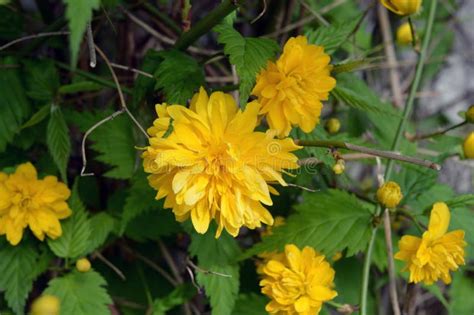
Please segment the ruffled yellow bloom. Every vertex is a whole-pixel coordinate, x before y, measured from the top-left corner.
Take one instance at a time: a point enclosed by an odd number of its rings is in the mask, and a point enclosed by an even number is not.
[[[333,290],[335,272],[325,258],[310,247],[306,247],[301,251],[294,245],[290,244],[285,246],[284,257],[280,260],[269,260],[263,268],[263,278],[260,282],[262,293],[268,296],[271,300],[266,306],[266,311],[272,314],[318,314],[321,309],[323,303],[332,299],[337,296],[337,292]]]
[[[417,13],[420,9],[422,1],[423,0],[381,0],[381,2],[386,8],[395,13],[399,15],[411,15]]]
[[[377,190],[377,198],[379,202],[383,205],[388,208],[394,208],[399,204],[403,197],[400,186],[395,182],[391,181],[389,181],[385,183]]]
[[[31,307],[31,315],[58,315],[60,311],[60,303],[59,299],[55,296],[51,295],[43,295],[34,300]]]
[[[459,265],[465,264],[464,257],[464,248],[467,244],[464,240],[464,230],[457,230],[447,233],[450,220],[450,213],[449,209],[445,203],[439,202],[434,204],[431,212],[428,230],[424,232],[421,239],[417,237],[408,235],[402,237],[399,243],[400,251],[394,255],[396,259],[405,261],[407,264],[405,269],[410,271],[409,282],[431,284],[439,279],[448,285],[451,281],[450,271],[456,271]]]
[[[464,156],[467,158],[472,159],[474,159],[474,132],[471,132],[465,139],[463,145]]]
[[[178,221],[184,221],[190,217],[197,232],[205,234],[212,219],[216,220],[218,226],[216,237],[220,235],[224,228],[233,236],[237,235],[240,227],[246,226],[252,229],[260,227],[262,222],[269,225],[273,224],[273,216],[262,206],[273,204],[269,193],[277,193],[268,183],[277,183],[287,185],[281,175],[287,169],[298,169],[297,157],[290,152],[301,148],[294,144],[292,139],[274,139],[274,132],[255,132],[260,105],[256,102],[249,103],[244,111],[239,110],[234,100],[230,95],[219,92],[212,93],[209,97],[203,88],[194,96],[189,109],[178,105],[156,106],[159,117],[148,131],[151,136],[150,143],[143,155],[145,172],[152,174],[148,177],[151,186],[157,190],[156,200],[166,197],[164,206],[172,209]],[[166,135],[171,120],[172,130]]]
[[[407,22],[398,27],[396,34],[397,43],[401,45],[408,45],[412,43],[413,41],[412,31],[411,28],[410,23]]]
[[[270,128],[277,130],[280,137],[287,136],[291,130],[292,126],[298,126],[306,133],[311,132],[319,121],[322,105],[321,101],[328,99],[329,92],[336,86],[336,80],[329,75],[332,67],[329,63],[331,58],[324,52],[324,48],[316,45],[308,45],[306,37],[300,36],[294,38],[290,38],[285,45],[283,53],[276,63],[269,61],[267,67],[258,74],[252,94],[256,96],[262,105],[259,113],[265,115]]]
[[[15,173],[10,175],[0,172],[0,235],[6,234],[7,239],[12,245],[16,245],[21,241],[23,234],[23,230],[28,226],[38,239],[44,240],[45,234],[50,238],[55,239],[62,235],[62,231],[59,220],[66,218],[71,215],[71,211],[66,201],[70,195],[70,191],[66,185],[58,181],[55,176],[47,176],[41,180],[37,178],[37,173],[35,167],[29,162],[18,166]]]

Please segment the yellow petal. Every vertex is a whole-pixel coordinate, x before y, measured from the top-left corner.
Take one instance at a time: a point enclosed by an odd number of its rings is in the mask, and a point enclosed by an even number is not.
[[[438,238],[442,236],[447,232],[450,220],[450,212],[448,206],[442,202],[438,202],[433,205],[431,212],[428,230],[432,238]]]
[[[29,162],[22,164],[17,167],[15,174],[19,174],[28,179],[35,180],[37,179],[37,173],[35,167]]]

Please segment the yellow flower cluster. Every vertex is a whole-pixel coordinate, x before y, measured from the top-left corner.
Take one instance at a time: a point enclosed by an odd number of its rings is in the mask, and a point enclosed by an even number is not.
[[[58,181],[55,176],[47,176],[43,179],[38,179],[35,167],[30,163],[26,163],[18,166],[14,174],[8,174],[0,172],[0,235],[6,234],[7,239],[12,245],[16,245],[21,241],[25,228],[29,227],[35,236],[40,240],[44,240],[45,234],[50,238],[55,239],[62,235],[62,230],[59,220],[66,218],[71,215],[71,211],[66,201],[70,195],[70,191],[66,185]]]
[[[273,224],[273,217],[263,205],[272,205],[271,193],[278,193],[270,184],[276,183],[287,185],[281,175],[287,169],[298,169],[297,158],[292,152],[300,148],[290,138],[282,139],[274,139],[275,133],[271,129],[265,133],[253,131],[258,124],[259,102],[250,102],[244,111],[239,110],[234,100],[230,95],[219,92],[212,93],[209,97],[203,88],[194,96],[189,109],[179,105],[158,105],[156,110],[159,117],[148,131],[151,137],[150,143],[143,155],[145,172],[152,174],[148,177],[151,186],[157,190],[156,199],[165,198],[164,206],[172,209],[178,221],[184,221],[190,217],[197,232],[205,234],[212,219],[218,223],[217,238],[224,228],[234,237],[238,234],[240,227],[245,226],[252,229],[260,227],[262,222],[269,225]]]
[[[332,68],[329,55],[325,54],[324,47],[308,44],[305,36],[299,36],[295,38],[290,38],[284,47],[283,53],[276,62],[269,61],[267,67],[261,71],[257,77],[255,86],[252,92],[261,104],[260,114],[265,115],[270,128],[277,130],[278,136],[283,137],[290,133],[292,126],[298,126],[306,133],[311,132],[319,121],[322,105],[321,101],[328,99],[329,92],[336,86],[336,80],[329,75]]]
[[[428,230],[424,232],[422,238],[408,235],[403,236],[399,243],[400,251],[395,254],[395,258],[407,262],[406,268],[410,273],[409,282],[431,284],[439,279],[448,285],[451,281],[450,271],[456,271],[459,265],[465,264],[464,257],[464,248],[467,244],[464,240],[464,231],[457,230],[447,233],[450,220],[450,212],[448,207],[445,203],[439,202],[434,204],[431,212]]]
[[[290,244],[285,246],[284,253],[276,259],[269,260],[262,269],[263,274],[263,278],[260,283],[262,293],[268,296],[271,300],[266,306],[266,311],[272,314],[319,314],[323,303],[332,299],[337,296],[337,292],[333,290],[335,272],[325,258],[310,247],[304,247],[302,251],[294,245]]]

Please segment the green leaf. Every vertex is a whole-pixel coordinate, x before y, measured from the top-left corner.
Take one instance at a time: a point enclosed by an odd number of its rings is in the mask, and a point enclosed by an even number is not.
[[[11,142],[14,136],[19,130],[24,121],[24,119],[28,117],[30,110],[30,105],[20,80],[18,69],[14,68],[6,68],[1,70],[0,81],[0,153],[5,150],[7,143]],[[13,58],[6,58],[4,59],[0,59],[0,65],[12,65],[17,63]]]
[[[32,288],[33,282],[37,275],[35,272],[36,268],[35,267],[38,257],[38,252],[31,246],[23,243],[17,246],[7,245],[0,250],[0,291],[5,291],[5,298],[10,308],[17,314],[21,315],[25,313],[24,310],[27,297]]]
[[[403,197],[401,203],[410,205],[421,195],[425,193],[435,185],[437,180],[437,172],[433,170],[412,165],[404,165],[400,172],[393,175],[393,179],[392,180],[399,184],[402,191]]]
[[[213,266],[211,271],[220,273],[228,276],[224,276],[210,273],[197,272],[196,279],[198,284],[204,287],[206,296],[210,299],[211,306],[213,315],[231,315],[234,307],[239,289],[239,269],[238,265],[227,265],[223,266]]]
[[[472,299],[472,292],[474,292],[474,282],[473,278],[461,271],[458,271],[453,274],[453,278],[452,283],[450,290],[451,303],[449,307],[449,314],[451,315],[470,314],[474,314],[474,299]]]
[[[450,224],[449,231],[460,229],[465,231],[465,240],[467,243],[467,247],[465,247],[465,252],[469,259],[474,259],[474,231],[472,228],[474,225],[474,212],[472,209],[464,208],[457,208],[455,209],[451,208],[451,220]]]
[[[60,108],[57,105],[53,104],[51,106],[51,114],[47,128],[47,143],[49,151],[59,171],[64,182],[67,182],[67,173],[66,171],[71,149],[71,144],[69,135],[69,131]]]
[[[269,39],[259,38],[244,37],[230,25],[223,23],[213,28],[218,34],[218,42],[224,45],[224,53],[229,56],[230,63],[235,66],[240,79],[239,94],[240,92],[240,104],[243,108],[246,104],[252,89],[255,84],[256,77],[260,70],[267,65],[268,60],[273,59],[280,49],[278,45],[275,41]]]
[[[117,220],[105,212],[100,212],[89,219],[90,231],[90,235],[87,248],[85,254],[91,253],[98,248],[103,245],[109,236],[116,228]]]
[[[137,106],[141,101],[153,92],[153,89],[156,84],[156,78],[150,78],[146,76],[140,75],[136,78],[133,90],[133,106]],[[162,60],[162,58],[158,52],[154,50],[150,49],[146,52],[141,65],[140,70],[151,74],[155,74]]]
[[[94,159],[113,167],[103,175],[105,176],[117,179],[126,179],[131,178],[135,170],[137,154],[135,148],[135,142],[132,129],[133,123],[127,115],[123,114],[101,125],[92,132],[88,138],[88,140],[92,141],[91,148],[99,153]],[[86,132],[89,128],[102,119],[111,114],[110,111],[99,113],[70,111],[67,116],[69,122],[79,127],[82,132]]]
[[[169,294],[165,297],[154,300],[153,305],[153,311],[152,315],[165,315],[170,310],[176,306],[183,304],[191,298],[196,294],[196,289],[188,284],[184,284],[177,287]]]
[[[39,109],[39,110],[32,115],[28,121],[21,126],[21,130],[22,129],[28,128],[37,124],[44,120],[49,114],[51,111],[51,105],[47,104]]]
[[[314,30],[306,32],[306,36],[309,43],[318,45],[323,46],[326,53],[331,54],[335,51],[344,43],[354,30],[360,18],[355,18],[343,24],[335,24],[328,26],[321,26]]]
[[[474,194],[463,194],[465,195],[460,195],[453,198],[445,201],[447,204],[449,208],[465,207],[472,206],[474,205]]]
[[[89,241],[91,234],[90,222],[87,216],[86,211],[77,191],[77,184],[75,184],[72,191],[72,194],[68,202],[73,214],[68,218],[61,222],[63,232],[61,236],[54,240],[48,238],[48,244],[51,250],[58,256],[64,258],[76,258],[84,255],[89,247]]]
[[[121,225],[120,230],[120,234],[123,234],[129,223],[135,218],[155,208],[160,208],[158,203],[155,199],[155,192],[150,186],[144,172],[140,172],[139,174],[132,179],[131,187],[130,188],[129,193],[126,199],[122,215]]]
[[[93,270],[83,273],[74,270],[74,271],[62,277],[53,279],[49,282],[48,287],[45,291],[46,294],[50,294],[58,297],[61,303],[61,314],[74,315],[101,315],[110,314],[109,304],[112,304],[112,300],[104,287],[108,284],[100,274]]]
[[[74,68],[77,62],[80,45],[82,41],[84,33],[86,29],[87,25],[92,19],[92,11],[99,8],[100,0],[83,0],[79,1],[73,0],[63,0],[66,6],[66,17],[67,17],[70,34],[69,39],[71,58],[71,63]]]
[[[246,315],[250,314],[255,315],[265,315],[269,314],[265,311],[265,307],[268,301],[268,299],[262,295],[258,295],[254,293],[248,294],[240,294],[235,304],[235,307],[231,315]]]
[[[72,94],[81,92],[94,91],[98,91],[104,88],[103,87],[103,86],[95,82],[91,81],[81,81],[69,84],[60,86],[58,90],[59,94]]]
[[[25,76],[27,87],[27,95],[35,100],[51,102],[55,97],[60,83],[59,78],[59,74],[52,60],[28,60],[24,62],[26,70]]]
[[[370,236],[372,216],[371,211],[361,204],[357,198],[343,191],[335,190],[329,190],[324,192],[307,194],[303,194],[304,202],[296,206],[297,213],[289,216],[286,224],[275,229],[273,234],[265,238],[245,253],[244,258],[266,251],[282,250],[285,244],[294,244],[301,248],[305,246],[310,246],[330,257],[337,252],[347,248],[346,256],[351,256],[366,248]]]
[[[155,88],[163,91],[166,97],[166,102],[170,104],[180,104],[185,105],[186,103],[201,86],[204,85],[204,73],[203,68],[199,65],[195,59],[177,50],[172,50],[168,51],[163,51],[158,53],[163,59],[156,72],[157,82]]]

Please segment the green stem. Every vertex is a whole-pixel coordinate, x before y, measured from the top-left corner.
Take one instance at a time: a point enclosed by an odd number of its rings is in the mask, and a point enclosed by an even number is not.
[[[225,17],[234,11],[239,7],[235,4],[239,1],[231,0],[225,0],[219,5],[205,17],[197,22],[189,31],[182,34],[175,44],[175,48],[179,50],[185,50],[200,37],[206,33],[221,21]]]
[[[395,138],[391,148],[392,151],[397,151],[399,148],[401,139],[405,129],[408,118],[412,111],[416,94],[420,83],[427,52],[429,46],[437,5],[437,0],[432,0],[430,3],[430,8],[425,36],[423,42],[422,49],[420,53],[416,69],[415,77],[413,82],[411,88],[407,102],[403,112],[403,117],[400,122],[396,132]],[[370,274],[370,267],[372,259],[372,253],[375,240],[377,226],[372,229],[372,236],[369,243],[364,263],[363,276],[360,305],[361,308],[360,315],[367,315],[367,300],[368,286]],[[389,160],[386,167],[385,176],[385,180],[389,180],[393,170],[394,160]],[[379,215],[382,209],[379,205],[376,210],[376,215]]]
[[[415,50],[416,51],[417,51],[416,38],[416,31],[414,27],[413,21],[412,21],[411,17],[408,17],[408,22],[409,24],[412,37],[412,45]]]

